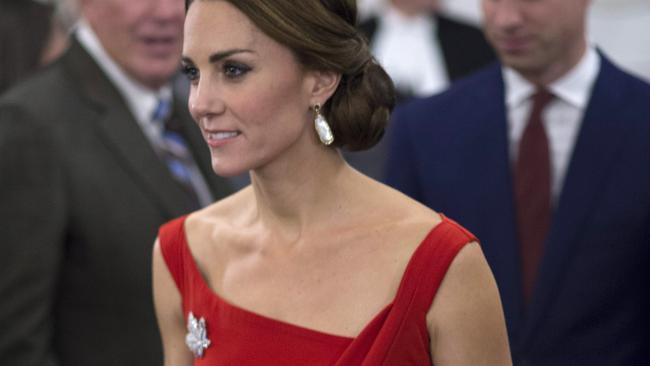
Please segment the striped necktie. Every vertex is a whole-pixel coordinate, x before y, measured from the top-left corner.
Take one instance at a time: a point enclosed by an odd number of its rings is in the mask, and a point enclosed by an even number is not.
[[[161,131],[160,137],[155,143],[157,152],[161,158],[166,164],[171,174],[174,178],[180,184],[187,195],[193,209],[198,209],[210,203],[212,199],[210,192],[205,181],[196,164],[185,140],[179,132],[179,129],[173,127],[170,118],[172,109],[171,108],[171,100],[159,99],[156,107],[153,112],[151,117],[152,123],[157,124]]]

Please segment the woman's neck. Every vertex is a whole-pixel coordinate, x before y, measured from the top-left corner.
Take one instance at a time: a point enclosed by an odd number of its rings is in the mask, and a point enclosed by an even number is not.
[[[337,150],[319,146],[317,153],[291,154],[290,158],[269,164],[263,168],[251,172],[251,180],[257,207],[257,220],[268,229],[272,230],[285,237],[300,237],[304,231],[315,223],[324,223],[336,216],[344,208],[342,196],[349,180],[349,175],[354,174],[354,170],[349,167]]]

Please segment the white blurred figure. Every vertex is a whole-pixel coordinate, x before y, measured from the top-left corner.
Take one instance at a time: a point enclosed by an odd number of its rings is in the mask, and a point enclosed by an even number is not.
[[[376,15],[380,4],[384,1],[382,0],[358,0],[357,3],[359,15],[362,21],[368,17],[372,15]]]
[[[443,91],[453,81],[469,74],[494,60],[494,53],[486,41],[480,29],[464,21],[445,15],[442,11],[440,0],[376,0],[370,3],[364,3],[363,8],[367,13],[360,25],[361,29],[369,39],[373,54],[392,78],[398,93],[398,102],[414,96],[427,96]]]
[[[451,16],[479,25],[481,24],[481,17],[482,17],[479,5],[479,0],[441,0],[441,5],[444,10],[443,11]]]
[[[439,0],[441,12],[458,19],[478,25],[480,24],[480,10],[478,6],[478,0]],[[377,15],[381,6],[386,3],[387,0],[358,0],[359,12],[362,20],[372,15]]]
[[[372,51],[375,56],[392,78],[396,88],[402,95],[427,96],[444,90],[449,84],[449,78],[446,71],[443,52],[436,36],[438,23],[431,14],[438,10],[439,0],[390,0],[381,5],[381,10],[377,17],[377,23],[369,33]]]

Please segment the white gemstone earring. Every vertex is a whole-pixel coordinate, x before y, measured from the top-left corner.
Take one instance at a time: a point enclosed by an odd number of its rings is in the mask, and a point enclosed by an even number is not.
[[[324,145],[328,146],[334,141],[334,137],[330,127],[328,123],[324,117],[321,113],[321,107],[318,103],[314,105],[313,109],[315,113],[315,117],[314,121],[315,125],[315,128],[320,140]]]

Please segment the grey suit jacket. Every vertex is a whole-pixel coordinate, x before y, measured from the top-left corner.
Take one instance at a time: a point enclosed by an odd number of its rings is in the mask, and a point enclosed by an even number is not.
[[[0,364],[4,366],[57,365],[162,365],[161,346],[153,309],[150,266],[153,241],[161,224],[188,211],[190,206],[183,191],[154,152],[119,93],[79,44],[74,43],[62,59],[40,74],[3,96],[0,103]],[[220,198],[230,193],[227,183],[212,173],[207,146],[186,110],[177,109],[174,114],[215,197]],[[174,105],[185,106],[184,100]]]

